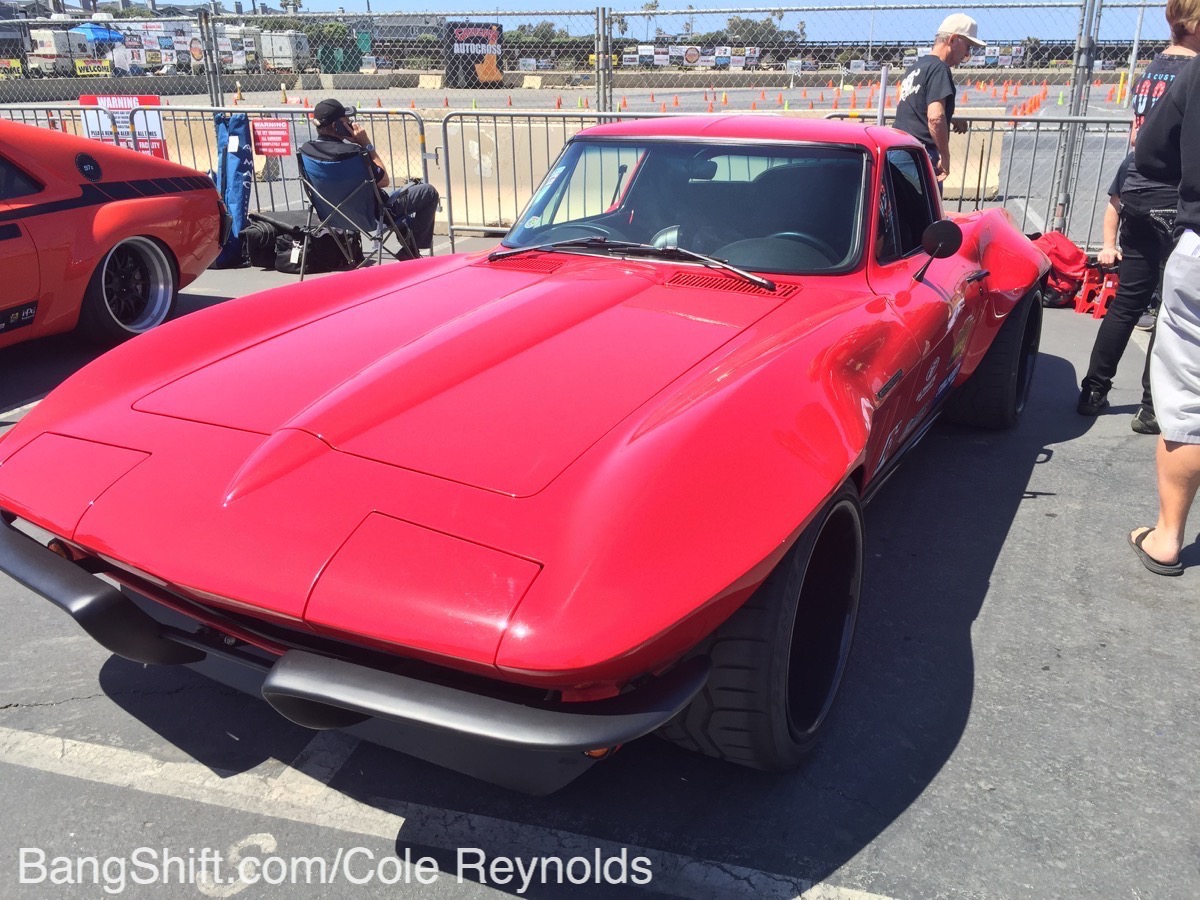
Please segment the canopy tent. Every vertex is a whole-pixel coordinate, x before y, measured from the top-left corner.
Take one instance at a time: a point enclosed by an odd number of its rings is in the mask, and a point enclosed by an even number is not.
[[[69,29],[69,33],[83,34],[85,39],[92,42],[124,43],[125,35],[121,32],[102,24],[91,22],[85,22]]]

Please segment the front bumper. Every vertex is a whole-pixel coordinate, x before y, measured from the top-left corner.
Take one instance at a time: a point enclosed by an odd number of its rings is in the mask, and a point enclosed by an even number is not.
[[[180,613],[116,587],[49,549],[6,522],[0,522],[0,570],[64,610],[96,641],[115,654],[140,663],[194,665],[204,673],[244,690],[260,693],[274,709],[293,722],[315,729],[344,728],[368,739],[470,775],[530,793],[546,794],[568,783],[596,762],[595,752],[614,748],[651,732],[682,710],[706,683],[711,665],[706,658],[691,658],[630,691],[602,700],[570,703],[517,701],[405,675],[298,648],[273,657],[259,651],[249,652],[231,637],[213,636]]]

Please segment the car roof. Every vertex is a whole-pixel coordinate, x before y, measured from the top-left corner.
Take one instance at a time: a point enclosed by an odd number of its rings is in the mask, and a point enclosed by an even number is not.
[[[912,137],[890,128],[868,127],[866,122],[764,115],[709,115],[705,116],[669,116],[628,120],[599,125],[582,130],[577,136],[581,138],[653,137],[658,138],[694,138],[706,140],[739,139],[743,140],[796,141],[860,145],[871,149],[916,143]]]

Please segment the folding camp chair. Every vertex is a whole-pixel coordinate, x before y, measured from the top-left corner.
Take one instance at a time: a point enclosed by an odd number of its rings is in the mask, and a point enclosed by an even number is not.
[[[398,225],[385,205],[380,191],[375,182],[370,155],[365,150],[334,160],[318,159],[304,154],[302,146],[296,156],[301,183],[310,201],[308,224],[305,228],[300,258],[300,278],[304,279],[306,258],[310,243],[317,234],[326,232],[332,235],[349,268],[374,262],[381,263],[384,249],[398,261],[415,258],[417,253],[407,226]],[[360,263],[346,238],[355,232],[372,240],[372,250]],[[396,250],[384,247],[389,238],[394,238],[399,246]]]

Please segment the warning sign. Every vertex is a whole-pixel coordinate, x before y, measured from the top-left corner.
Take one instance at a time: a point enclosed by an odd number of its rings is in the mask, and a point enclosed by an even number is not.
[[[292,152],[292,145],[289,122],[284,119],[264,119],[255,119],[250,122],[253,140],[253,151],[256,156],[290,156]]]
[[[161,98],[156,95],[80,95],[79,105],[98,107],[108,111],[116,128],[115,138],[109,124],[108,117],[84,110],[82,114],[84,131],[87,137],[111,144],[115,143],[163,159],[167,157],[161,114],[155,110],[143,110],[139,112],[131,130],[131,111],[137,107],[161,106]],[[134,148],[133,129],[137,132],[137,146]]]

